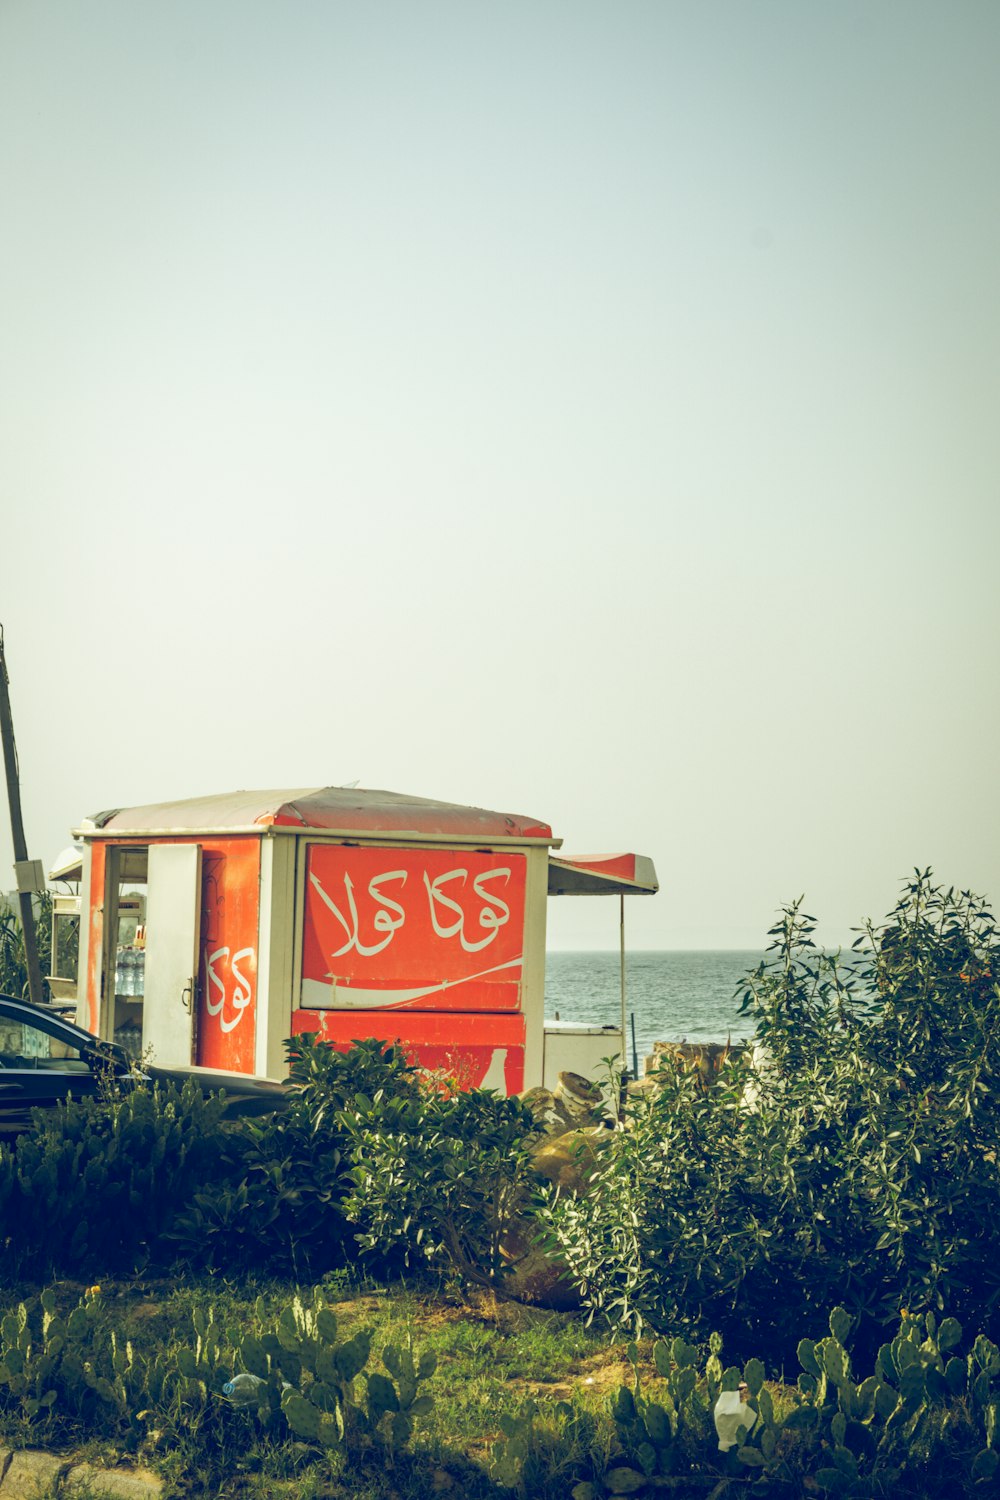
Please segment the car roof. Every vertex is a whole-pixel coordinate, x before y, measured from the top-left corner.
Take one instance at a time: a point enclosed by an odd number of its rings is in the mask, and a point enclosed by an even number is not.
[[[146,1070],[150,1076],[168,1081],[181,1081],[192,1076],[204,1086],[227,1090],[233,1094],[285,1093],[285,1081],[202,1067],[193,1064],[173,1068],[151,1065]],[[25,1020],[58,1025],[60,1029],[73,1034],[83,1043],[95,1048],[118,1052],[117,1045],[106,1042],[50,1009],[0,992],[0,1013],[12,1014]]]
[[[8,1014],[20,1015],[22,1019],[44,1023],[53,1023],[72,1032],[91,1045],[102,1045],[100,1038],[69,1020],[49,1006],[37,1006],[31,1002],[0,992],[0,1006]]]

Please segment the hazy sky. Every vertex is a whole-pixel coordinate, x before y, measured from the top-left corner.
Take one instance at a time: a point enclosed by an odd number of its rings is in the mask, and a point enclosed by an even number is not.
[[[661,895],[629,903],[629,938],[638,947],[756,946],[781,902],[803,891],[831,940],[888,909],[913,865],[1000,898],[998,627],[1000,424],[1000,5],[984,3],[571,0],[422,0],[265,4],[241,0],[5,0],[0,7],[0,589],[30,852],[49,864],[81,817],[98,809],[252,786],[360,784],[542,816],[574,853],[634,848],[656,860]],[[615,946],[616,902],[550,902],[551,946]],[[11,886],[9,826],[1,818],[0,888]]]

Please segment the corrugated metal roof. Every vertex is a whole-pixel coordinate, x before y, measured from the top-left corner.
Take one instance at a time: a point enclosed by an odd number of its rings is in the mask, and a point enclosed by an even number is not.
[[[353,836],[437,841],[481,839],[486,842],[495,839],[555,843],[550,826],[535,818],[437,801],[384,790],[335,787],[282,790],[238,791],[203,797],[100,812],[87,819],[79,831],[88,837],[118,837],[134,833],[192,833],[231,829],[262,830],[270,826],[323,831]]]

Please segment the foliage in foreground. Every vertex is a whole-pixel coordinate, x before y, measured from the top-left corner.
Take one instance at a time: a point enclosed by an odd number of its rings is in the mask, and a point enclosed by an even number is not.
[[[415,1359],[410,1348],[390,1346],[382,1353],[387,1373],[368,1370],[372,1336],[363,1329],[347,1340],[339,1340],[337,1319],[318,1287],[308,1300],[297,1295],[273,1321],[259,1299],[252,1317],[231,1328],[218,1325],[212,1308],[195,1310],[190,1344],[142,1354],[110,1324],[98,1288],[88,1292],[66,1316],[60,1316],[54,1291],[44,1291],[33,1314],[23,1302],[0,1322],[0,1411],[21,1421],[32,1442],[73,1442],[100,1434],[125,1449],[152,1455],[183,1435],[196,1434],[203,1462],[225,1454],[233,1425],[245,1432],[249,1421],[276,1441],[295,1440],[320,1450],[401,1449],[412,1439],[414,1421],[430,1412],[432,1401],[418,1389],[435,1368],[433,1353]]]
[[[957,1321],[905,1317],[862,1376],[851,1368],[851,1316],[838,1307],[828,1319],[829,1335],[799,1342],[797,1385],[770,1384],[761,1359],[723,1368],[721,1339],[713,1334],[706,1353],[681,1337],[628,1351],[635,1374],[599,1411],[582,1393],[548,1404],[538,1395],[518,1406],[500,1396],[518,1357],[512,1349],[479,1402],[429,1443],[415,1424],[438,1418],[426,1386],[436,1373],[432,1348],[419,1355],[398,1329],[374,1370],[372,1328],[348,1324],[348,1335],[320,1290],[273,1305],[265,1298],[204,1308],[196,1297],[186,1336],[130,1340],[120,1304],[94,1289],[70,1307],[63,1287],[46,1291],[0,1318],[0,1416],[4,1437],[33,1446],[71,1445],[96,1438],[171,1470],[181,1449],[186,1480],[214,1494],[233,1485],[236,1458],[244,1478],[257,1470],[256,1493],[267,1493],[263,1471],[296,1476],[304,1493],[381,1494],[370,1476],[393,1470],[392,1490],[425,1496],[436,1464],[462,1476],[462,1493],[485,1497],[506,1490],[539,1500],[596,1500],[617,1494],[762,1495],[781,1500],[808,1495],[922,1497],[988,1494],[998,1478],[997,1411],[1000,1400],[1000,1350],[982,1335],[965,1345]],[[746,1420],[726,1435],[732,1446],[721,1452],[714,1412],[723,1393]],[[460,1358],[435,1381],[440,1397],[469,1381],[474,1363]],[[472,1442],[485,1428],[500,1435],[489,1452]],[[471,1336],[477,1327],[462,1319],[452,1329]],[[433,1339],[433,1314],[421,1337]],[[348,1488],[329,1487],[335,1472]],[[735,1395],[744,1380],[746,1405]]]
[[[192,1265],[314,1278],[354,1258],[353,1230],[344,1213],[344,1200],[350,1189],[350,1134],[341,1117],[345,1110],[374,1112],[385,1099],[408,1099],[418,1095],[418,1075],[400,1050],[376,1041],[359,1041],[348,1052],[339,1052],[307,1033],[286,1042],[289,1058],[288,1107],[274,1116],[240,1121],[236,1167],[221,1179],[207,1179],[178,1217],[169,1236],[175,1252]]]
[[[222,1096],[204,1097],[194,1083],[103,1090],[103,1096],[36,1112],[34,1126],[12,1149],[0,1145],[0,1269],[10,1273],[107,1276],[154,1262],[313,1279],[361,1260],[386,1275],[411,1264],[457,1272],[466,1283],[499,1284],[509,1267],[500,1250],[533,1181],[528,1146],[536,1127],[523,1105],[487,1091],[457,1092],[445,1080],[423,1076],[397,1048],[366,1040],[341,1053],[308,1035],[291,1041],[287,1107],[271,1116],[226,1120]]]
[[[795,1351],[791,1331],[822,1327],[823,1309],[838,1301],[849,1309],[870,1352],[902,1307],[955,1314],[996,1334],[1000,1281],[992,1234],[999,1215],[1000,946],[989,907],[971,895],[934,887],[927,872],[918,872],[884,925],[865,928],[849,960],[815,951],[812,920],[794,903],[773,932],[773,955],[747,981],[744,1005],[756,1014],[763,1050],[727,1061],[717,1085],[706,1090],[698,1074],[666,1059],[654,1094],[634,1104],[628,1129],[615,1135],[583,1197],[551,1195],[542,1215],[551,1243],[562,1253],[591,1309],[626,1327],[720,1328],[733,1348],[762,1350],[775,1363]]]
[[[795,1387],[768,1387],[760,1359],[723,1369],[721,1337],[713,1334],[703,1376],[698,1373],[698,1350],[680,1337],[652,1349],[657,1375],[652,1395],[641,1388],[636,1345],[630,1351],[636,1370],[633,1387],[621,1386],[611,1401],[616,1439],[606,1462],[572,1487],[573,1500],[599,1500],[618,1495],[649,1496],[665,1489],[684,1494],[743,1495],[790,1497],[811,1493],[867,1500],[874,1496],[974,1495],[989,1490],[1000,1468],[996,1445],[1000,1394],[1000,1350],[980,1334],[965,1358],[954,1352],[963,1334],[957,1320],[903,1319],[897,1336],[879,1350],[872,1375],[856,1381],[845,1344],[853,1320],[838,1307],[829,1317],[830,1335],[818,1341],[801,1340],[797,1351],[802,1370]],[[530,1496],[544,1472],[544,1446],[539,1437],[547,1417],[533,1401],[503,1423],[504,1437],[495,1449],[492,1473],[508,1486]],[[562,1402],[547,1419],[571,1443],[582,1416],[571,1403]],[[728,1404],[730,1422],[715,1413]]]
[[[29,1266],[35,1275],[55,1268],[100,1275],[135,1267],[169,1225],[181,1204],[190,1200],[200,1182],[218,1174],[227,1152],[227,1139],[219,1129],[223,1108],[221,1096],[205,1097],[190,1079],[181,1088],[171,1085],[58,1104],[54,1109],[37,1111],[34,1129],[21,1138],[15,1151],[0,1146],[0,1268],[16,1276]]]
[[[356,1042],[348,1052],[338,1052],[308,1032],[289,1042],[289,1108],[271,1119],[243,1121],[244,1147],[237,1173],[198,1192],[171,1232],[171,1241],[191,1264],[314,1276],[359,1259],[388,1273],[412,1264],[451,1269],[469,1283],[496,1285],[508,1269],[500,1247],[524,1201],[531,1174],[528,1146],[536,1126],[521,1103],[479,1089],[460,1093],[445,1079],[426,1076],[408,1062],[401,1050],[373,1040]]]
[[[656,1091],[633,1105],[626,1130],[610,1132],[584,1194],[550,1195],[540,1219],[589,1305],[613,1324],[698,1336],[715,1327],[738,1354],[758,1352],[776,1364],[794,1354],[794,1338],[821,1329],[828,1306],[841,1302],[858,1324],[858,1349],[871,1355],[901,1306],[956,1317],[997,1337],[1000,1273],[990,1232],[1000,1210],[1000,1114],[994,1106],[1000,1070],[1000,950],[990,909],[968,893],[941,890],[919,871],[884,925],[866,928],[848,960],[815,951],[812,920],[794,903],[774,930],[773,957],[747,979],[744,1004],[755,1013],[764,1052],[729,1060],[716,1086],[666,1059]],[[42,1113],[14,1155],[0,1148],[3,1269],[103,1274],[154,1259],[311,1278],[363,1258],[382,1275],[411,1264],[457,1272],[463,1281],[503,1289],[507,1232],[532,1208],[531,1118],[519,1103],[482,1091],[461,1093],[419,1074],[396,1049],[366,1041],[341,1054],[307,1035],[290,1042],[291,1079],[287,1112],[219,1129],[221,1106],[194,1090],[146,1089]]]
[[[533,1176],[530,1147],[537,1128],[528,1108],[519,1101],[478,1089],[462,1093],[441,1086],[404,1098],[385,1098],[375,1116],[365,1101],[343,1116],[351,1135],[352,1190],[344,1209],[360,1230],[357,1238],[361,1249],[384,1260],[396,1250],[406,1263],[447,1266],[465,1282],[498,1289],[512,1264],[503,1251],[519,1213],[523,1213]]]

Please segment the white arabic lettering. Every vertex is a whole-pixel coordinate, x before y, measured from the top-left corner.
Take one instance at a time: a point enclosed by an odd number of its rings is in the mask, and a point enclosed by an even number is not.
[[[397,930],[405,924],[404,908],[379,889],[384,882],[397,880],[405,884],[408,871],[394,870],[374,876],[368,883],[368,893],[380,906],[372,918],[372,925],[375,931],[387,934],[378,943],[366,944],[361,941],[359,917],[351,877],[345,873],[344,879],[350,916],[350,923],[328,894],[315,874],[310,873],[310,879],[324,904],[333,912],[347,934],[347,941],[331,955],[334,959],[354,949],[362,956],[372,956],[383,950],[392,940]]]
[[[431,881],[425,870],[423,878],[428,894],[432,925],[437,936],[446,939],[457,935],[465,952],[476,952],[486,947],[496,939],[500,928],[510,920],[510,909],[506,902],[483,888],[485,882],[501,877],[506,885],[512,872],[509,867],[502,867],[480,874],[473,879],[472,889],[484,904],[478,912],[478,925],[487,935],[477,940],[470,940],[465,934],[466,910],[441,889],[444,884],[457,879],[464,885],[468,878],[468,869],[457,869],[441,874]],[[440,905],[457,914],[455,920],[444,926],[439,918]]]
[[[441,887],[447,882],[458,879],[464,884],[468,873],[461,868],[436,876],[433,883],[425,870],[423,880],[428,893],[431,920],[436,935],[446,939],[460,933],[464,926],[465,915],[462,907],[442,891]],[[439,922],[438,912],[439,906],[445,906],[458,915],[457,919],[448,926],[444,926]]]
[[[422,874],[432,928],[436,936],[445,940],[457,937],[464,951],[474,954],[494,942],[501,928],[510,922],[511,908],[496,890],[488,888],[492,882],[510,883],[512,867],[499,867],[476,874],[469,884],[470,870],[459,867],[431,877],[425,869]],[[391,897],[382,887],[393,881],[405,886],[409,872],[398,868],[374,875],[367,883],[367,897],[377,908],[366,918],[360,910],[351,874],[343,873],[344,899],[338,904],[312,870],[308,877],[320,900],[335,917],[346,939],[328,954],[331,961],[353,951],[366,958],[382,953],[406,922],[407,912],[400,900]],[[474,906],[469,896],[477,898],[479,905]]]
[[[210,1016],[218,1016],[220,1029],[226,1034],[235,1029],[252,1000],[252,983],[238,965],[243,961],[255,959],[255,950],[251,947],[245,947],[232,954],[229,946],[223,946],[210,953],[206,953],[206,972],[210,987],[214,986],[218,993],[216,999],[210,994],[206,994],[206,1008]],[[220,960],[227,960],[235,984],[231,1000],[234,1014],[228,1019],[224,1009],[228,995],[227,986],[215,969]]]

